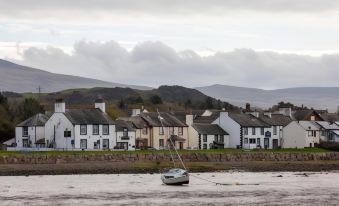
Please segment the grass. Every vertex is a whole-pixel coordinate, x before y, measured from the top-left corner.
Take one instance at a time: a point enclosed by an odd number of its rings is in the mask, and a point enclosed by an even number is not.
[[[135,151],[33,151],[29,152],[13,151],[0,151],[0,156],[15,155],[69,155],[92,154],[167,154],[171,153],[167,150],[139,150]],[[265,152],[280,152],[301,153],[312,153],[329,152],[330,150],[319,148],[292,149],[277,149],[263,150],[265,149],[259,150],[256,149],[252,150],[245,150],[226,148],[228,149],[223,149],[201,150],[181,150],[177,151],[181,154],[200,153],[226,153],[230,154],[239,153]]]

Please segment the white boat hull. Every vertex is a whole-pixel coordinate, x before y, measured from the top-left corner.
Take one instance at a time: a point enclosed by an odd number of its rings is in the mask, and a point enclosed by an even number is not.
[[[161,178],[163,183],[167,185],[178,185],[189,184],[189,174],[184,170],[179,169],[176,169],[172,170],[167,173],[163,174]]]

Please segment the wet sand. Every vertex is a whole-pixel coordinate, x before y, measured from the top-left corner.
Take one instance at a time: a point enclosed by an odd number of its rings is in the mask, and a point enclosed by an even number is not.
[[[336,205],[339,201],[339,173],[334,172],[326,173],[272,172],[263,172],[259,173],[251,172],[224,172],[222,173],[195,173],[194,176],[205,178],[216,182],[225,183],[229,185],[216,185],[191,176],[191,183],[187,186],[167,186],[162,184],[160,180],[160,174],[143,174],[79,175],[35,176],[24,177],[24,176],[0,177],[0,205],[106,205],[226,205],[247,205],[251,204],[266,205]]]

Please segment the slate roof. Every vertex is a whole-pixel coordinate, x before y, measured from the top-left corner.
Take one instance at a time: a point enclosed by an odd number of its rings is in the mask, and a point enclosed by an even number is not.
[[[199,133],[201,134],[214,135],[228,135],[228,133],[222,129],[219,125],[215,124],[208,124],[196,123],[192,125],[195,130]]]
[[[85,124],[105,124],[114,125],[114,121],[105,113],[104,113],[99,109],[69,109],[71,110],[66,110],[65,115],[71,122],[71,123],[76,125]]]
[[[231,118],[236,122],[243,127],[270,127],[270,125],[262,121],[261,121],[257,118],[252,115],[245,114],[241,114],[229,113],[230,118]]]
[[[296,110],[298,111],[294,111],[292,115],[295,121],[296,120],[302,121],[304,120],[308,120],[307,118],[313,113],[314,113],[320,117],[321,118],[322,118],[316,111],[312,110]]]
[[[216,120],[220,115],[220,111],[214,110],[211,111],[210,109],[211,113],[211,115],[209,116],[197,116],[194,120],[195,123],[207,123],[209,124]]]
[[[324,119],[324,121],[334,122],[339,121],[339,115],[334,113],[323,113],[319,115]]]
[[[135,116],[131,117],[119,117],[118,120],[121,120],[131,122],[135,128],[140,129],[144,128],[148,128],[149,126],[145,120],[139,116]]]
[[[124,130],[124,128],[127,128],[129,132],[130,131],[135,131],[133,124],[130,122],[122,120],[116,120],[115,123],[116,131],[118,131],[119,132]]]
[[[179,120],[179,119],[172,115],[168,113],[164,112],[160,112],[161,117],[163,118],[162,120],[162,124],[161,123],[158,116],[159,116],[157,112],[151,112],[147,113],[141,113],[140,116],[142,118],[151,126],[156,127],[162,126],[162,125],[166,127],[187,127],[187,126],[184,122]]]
[[[271,119],[272,119],[278,123],[278,125],[285,126],[289,124],[289,123],[293,121],[291,118],[291,117],[281,114],[273,114],[271,115]]]
[[[39,113],[35,115],[18,124],[17,127],[29,127],[40,126],[44,126],[47,121],[48,121],[49,118],[50,117],[44,114]]]
[[[316,123],[322,128],[326,130],[339,130],[339,126],[337,124],[328,122],[326,121],[317,121]]]

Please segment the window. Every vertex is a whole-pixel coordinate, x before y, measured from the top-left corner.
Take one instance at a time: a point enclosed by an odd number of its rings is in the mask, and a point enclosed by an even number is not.
[[[203,144],[203,149],[207,149],[207,144]]]
[[[93,125],[93,135],[99,135],[99,125]]]
[[[326,136],[326,132],[324,130],[321,132],[321,136]]]
[[[164,135],[164,128],[163,127],[159,127],[159,135]]]
[[[316,131],[308,131],[308,136],[311,137],[316,137]]]
[[[80,135],[87,135],[87,125],[80,125]]]
[[[64,131],[64,137],[71,137],[71,131]]]
[[[244,135],[248,135],[248,128],[246,126],[244,129]]]
[[[29,143],[28,139],[23,139],[22,142],[24,148],[25,148],[29,147]]]
[[[142,134],[145,135],[147,135],[148,132],[147,128],[143,128],[142,130]]]
[[[183,127],[179,127],[178,130],[178,135],[181,136],[183,135]]]
[[[252,135],[256,135],[256,128],[252,128]]]
[[[264,135],[264,128],[261,128],[261,135]]]
[[[128,129],[127,128],[123,128],[123,137],[129,136],[128,135]]]
[[[260,140],[260,138],[257,138],[257,145],[260,146],[261,145]]]
[[[244,144],[248,144],[248,138],[245,138],[244,140]]]
[[[23,127],[23,136],[26,137],[28,136],[28,127]]]
[[[273,135],[277,135],[277,126],[273,126]]]
[[[169,133],[170,135],[174,135],[174,127],[170,127],[169,129]]]
[[[217,142],[218,142],[218,135],[214,135],[214,141]]]
[[[83,149],[87,149],[87,139],[80,139],[80,148]]]
[[[163,149],[164,145],[164,139],[159,139],[159,147],[162,147]]]
[[[256,139],[254,138],[250,138],[249,141],[250,144],[256,144]]]
[[[220,135],[219,139],[220,137],[219,141],[221,142],[224,142],[224,136],[222,135]]]
[[[205,133],[203,136],[203,142],[207,142],[207,135]]]
[[[103,135],[109,135],[109,125],[104,125],[102,126],[103,130]]]

